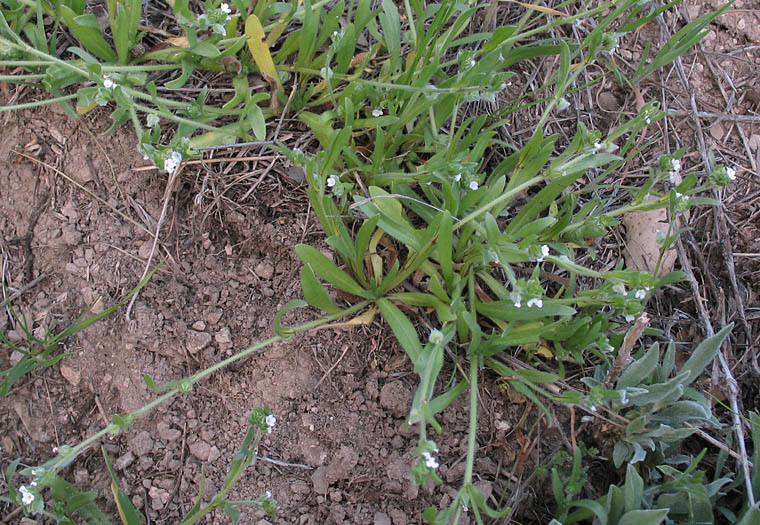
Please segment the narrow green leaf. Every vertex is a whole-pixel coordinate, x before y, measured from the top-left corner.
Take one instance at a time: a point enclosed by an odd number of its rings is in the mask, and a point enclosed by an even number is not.
[[[664,521],[670,509],[654,509],[652,510],[635,510],[627,512],[622,516],[617,525],[659,525]]]
[[[615,387],[619,390],[631,386],[638,386],[654,372],[657,367],[659,360],[659,346],[656,342],[649,349],[644,356],[630,364],[621,375]]]
[[[67,5],[60,5],[58,9],[64,22],[83,46],[88,50],[99,58],[107,62],[116,62],[116,55],[113,50],[101,35],[101,31],[96,18],[94,14],[86,14],[77,16]]]
[[[643,480],[636,470],[635,466],[628,463],[623,495],[624,493],[625,510],[628,511],[639,509],[643,495],[644,485]]]
[[[324,255],[314,248],[305,244],[300,244],[295,247],[296,254],[305,263],[311,265],[313,271],[331,284],[344,291],[364,298],[371,299],[373,295],[363,288],[352,278],[347,273],[340,269]]]
[[[441,267],[441,272],[449,289],[452,289],[453,285],[454,276],[452,256],[453,252],[452,247],[453,240],[452,223],[452,217],[448,210],[445,210],[441,218],[440,227],[438,235],[437,250],[438,260]]]
[[[106,451],[104,446],[101,447],[106,466],[111,478],[111,488],[120,517],[124,525],[141,525],[140,514],[135,508],[130,499],[121,487],[117,476],[111,464],[110,459]]]
[[[723,342],[731,332],[734,323],[730,323],[717,333],[700,343],[692,353],[690,357],[681,369],[681,372],[687,371],[691,372],[688,385],[695,380],[701,374],[704,369],[713,359],[717,354]]]
[[[310,264],[305,264],[301,269],[301,285],[304,297],[310,305],[329,313],[338,313],[340,309],[330,298],[328,293],[316,277]]]
[[[416,369],[423,365],[421,361],[422,351],[422,345],[414,327],[407,317],[402,313],[400,309],[387,299],[381,298],[377,302],[380,311],[386,321],[390,326],[397,339],[409,356]]]
[[[258,141],[262,141],[266,140],[266,124],[264,115],[260,107],[256,104],[251,104],[247,112],[248,120],[255,136]]]

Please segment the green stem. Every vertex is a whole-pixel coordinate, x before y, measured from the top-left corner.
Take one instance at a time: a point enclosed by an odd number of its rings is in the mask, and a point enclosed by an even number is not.
[[[177,64],[170,63],[168,64],[160,64],[143,66],[117,65],[104,65],[100,67],[103,72],[114,72],[123,73],[150,71],[161,71],[165,70],[180,69]]]
[[[77,97],[77,94],[72,94],[59,97],[39,101],[20,104],[9,106],[0,106],[0,112],[9,111],[32,108],[51,104],[64,101],[73,99]]]
[[[241,134],[230,131],[226,131],[219,128],[195,121],[169,113],[168,113],[135,103],[134,108],[146,113],[153,114],[176,122],[188,124],[196,128],[203,129],[214,132],[223,132],[228,135],[232,135],[243,138],[248,138],[246,134]]]
[[[529,187],[535,184],[545,178],[542,176],[536,176],[506,192],[483,206],[475,210],[466,216],[460,221],[453,226],[452,230],[456,231],[469,222],[505,201],[511,200],[518,194]]]
[[[470,363],[470,413],[466,468],[464,476],[464,486],[472,484],[472,480],[475,452],[477,437],[477,423],[478,379],[479,359],[477,358]]]

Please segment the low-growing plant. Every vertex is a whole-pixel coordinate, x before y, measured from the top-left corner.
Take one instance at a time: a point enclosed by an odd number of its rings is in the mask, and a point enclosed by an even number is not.
[[[5,332],[0,332],[0,344],[4,345],[10,353],[14,353],[19,357],[10,368],[0,371],[0,396],[6,396],[17,381],[37,368],[53,366],[70,353],[58,353],[60,346],[71,336],[85,329],[110,315],[124,305],[147,284],[158,267],[151,272],[128,294],[120,301],[98,313],[88,316],[95,305],[92,305],[80,315],[66,328],[55,334],[55,322],[45,328],[43,334],[34,333],[33,320],[26,315],[16,311],[12,304],[8,304],[8,310],[15,323],[17,333],[23,334],[22,340],[12,341]]]
[[[625,344],[620,330],[641,314],[648,300],[664,286],[684,279],[680,271],[664,275],[626,269],[622,262],[605,271],[596,260],[595,242],[612,231],[626,212],[666,209],[670,220],[660,250],[661,258],[679,235],[677,217],[696,205],[718,203],[700,195],[705,189],[730,183],[730,173],[717,169],[702,184],[695,173],[677,181],[683,150],[664,156],[642,185],[621,184],[618,173],[657,139],[650,131],[665,116],[654,101],[642,104],[640,111],[603,134],[579,122],[572,138],[547,133],[550,117],[565,109],[584,72],[597,67],[604,73],[587,77],[598,83],[609,71],[624,77],[612,60],[619,41],[678,3],[661,6],[635,0],[609,1],[571,15],[568,1],[552,8],[522,3],[517,21],[484,33],[470,30],[475,14],[488,14],[489,5],[407,0],[400,6],[385,0],[374,10],[369,0],[328,2],[244,2],[192,4],[187,0],[170,2],[181,35],[137,53],[147,37],[140,25],[139,1],[108,1],[110,34],[101,30],[82,2],[4,2],[0,14],[0,66],[20,66],[26,73],[1,79],[41,86],[55,98],[3,108],[18,109],[58,101],[74,116],[100,105],[111,107],[114,126],[131,120],[142,152],[170,174],[200,146],[268,139],[267,119],[286,110],[297,115],[320,142],[317,152],[273,145],[305,172],[310,203],[338,260],[334,262],[313,246],[297,245],[304,300],[291,301],[274,317],[276,336],[191,377],[157,388],[148,375],[145,382],[163,395],[131,415],[117,416],[109,427],[35,470],[23,470],[41,488],[54,485],[59,472],[100,436],[125,430],[136,417],[226,365],[274,341],[316,328],[364,325],[380,313],[407,354],[420,381],[406,421],[419,429],[418,460],[410,473],[415,483],[437,482],[439,413],[466,391],[469,397],[469,435],[462,487],[447,509],[428,508],[423,516],[433,524],[457,523],[463,512],[471,510],[477,522],[504,517],[510,509],[492,509],[473,483],[478,434],[478,384],[486,367],[537,405],[552,423],[546,403],[605,407],[627,421],[623,432],[614,437],[614,463],[630,461],[623,489],[613,486],[601,501],[575,500],[583,471],[581,450],[575,448],[568,492],[558,471],[554,474],[559,520],[584,519],[568,513],[573,506],[604,523],[661,522],[681,515],[680,496],[701,490],[689,512],[703,516],[705,501],[713,502],[723,483],[704,484],[693,460],[682,474],[666,463],[677,441],[695,431],[690,425],[716,424],[703,395],[688,387],[717,352],[731,326],[703,342],[675,376],[672,344],[661,361],[657,344],[636,358],[612,385],[603,381]],[[227,71],[232,77],[233,97],[218,108],[205,85],[192,104],[161,95],[151,74],[180,75],[165,84],[170,93],[190,80],[196,71]],[[649,46],[628,84],[632,85],[685,52],[701,38],[720,10],[688,23],[649,61]],[[505,102],[502,94],[519,68],[543,57],[554,57],[557,64],[537,91]],[[556,360],[556,373],[506,365],[500,357],[506,349],[547,353]],[[500,132],[514,112],[541,106],[530,139],[519,145]],[[566,367],[592,363],[597,367],[587,391],[552,392],[544,386],[566,378]],[[283,326],[283,315],[301,307],[314,307],[328,315],[299,327]],[[448,354],[462,358],[465,375],[444,387],[439,380]],[[650,460],[649,483],[657,470],[672,481],[644,488],[635,464]],[[192,509],[191,519],[219,506],[229,513],[224,490],[209,505]],[[65,28],[82,44],[60,52],[56,35]],[[270,92],[253,95],[248,76],[255,71],[265,79]],[[237,479],[252,449],[232,467],[228,481]],[[163,122],[176,123],[174,138],[165,144]],[[431,316],[423,331],[412,312]],[[672,516],[658,504],[673,501]],[[561,32],[583,21],[583,31]],[[294,84],[286,98],[284,83]]]

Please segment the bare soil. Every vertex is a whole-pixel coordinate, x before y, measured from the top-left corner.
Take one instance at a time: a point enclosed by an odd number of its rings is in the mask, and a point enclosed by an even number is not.
[[[444,507],[456,493],[463,476],[468,414],[462,398],[441,415],[445,433],[439,437],[442,485],[415,488],[408,479],[417,433],[403,423],[417,382],[410,362],[386,326],[377,322],[367,327],[299,335],[217,374],[134,423],[126,433],[105,443],[126,491],[151,523],[176,523],[197,498],[204,467],[206,479],[204,499],[215,495],[247,428],[247,415],[253,406],[269,406],[278,419],[274,432],[263,439],[258,463],[249,469],[229,497],[253,500],[269,489],[279,504],[279,523],[308,524],[338,523],[419,524],[427,506]],[[125,308],[65,342],[66,359],[19,382],[0,405],[0,468],[16,457],[31,466],[53,457],[55,447],[77,443],[106,425],[114,414],[131,412],[154,398],[142,378],[149,373],[157,384],[185,377],[271,335],[273,315],[290,300],[300,297],[299,261],[291,248],[301,241],[328,250],[297,178],[288,177],[289,168],[279,160],[265,173],[270,161],[209,163],[186,166],[180,183],[170,196],[156,256],[167,261],[140,294],[128,322]],[[67,326],[92,304],[96,313],[118,301],[139,282],[153,245],[153,233],[165,202],[166,174],[146,167],[127,126],[103,137],[109,119],[98,111],[75,122],[54,106],[4,115],[0,148],[0,251],[4,284],[12,290],[44,277],[12,305],[32,321],[36,333]],[[699,110],[724,116],[700,118],[706,145],[737,171],[738,179],[723,196],[736,279],[730,275],[711,210],[692,215],[695,264],[716,324],[735,320],[748,335],[759,332],[760,202],[760,86],[756,72],[760,59],[760,4],[738,0],[696,51],[682,58]],[[524,522],[545,522],[553,504],[546,481],[533,470],[566,444],[570,430],[567,410],[557,408],[558,427],[547,428],[533,405],[517,393],[503,390],[490,375],[484,373],[480,407],[478,483],[493,507],[511,502]],[[688,88],[673,75],[655,80],[645,93],[680,113],[668,119],[670,143],[661,146],[661,153],[685,145],[694,149],[684,161],[686,172],[702,169]],[[681,341],[698,341],[703,333],[688,285],[673,288],[654,308]],[[92,448],[63,474],[81,489],[99,491],[101,506],[116,516],[100,449]],[[759,409],[760,381],[750,367],[757,340],[742,336],[733,356],[745,409]],[[634,60],[645,38],[661,41],[663,28],[652,23],[621,49],[621,60]],[[584,109],[602,115],[635,111],[635,99],[612,89],[612,106]],[[685,13],[694,18],[720,3],[686,2]],[[244,507],[241,523],[268,523],[260,512]],[[19,523],[23,518],[12,507],[0,506],[0,518]],[[4,310],[0,328],[14,338],[20,334]],[[206,523],[227,522],[221,511],[207,517]],[[0,360],[4,370],[16,357],[3,351]],[[302,312],[287,319],[292,323],[307,320]],[[606,464],[595,475],[614,475]],[[30,100],[39,95],[25,90],[20,98]],[[268,154],[248,150],[238,156]],[[683,21],[665,20],[674,29]]]

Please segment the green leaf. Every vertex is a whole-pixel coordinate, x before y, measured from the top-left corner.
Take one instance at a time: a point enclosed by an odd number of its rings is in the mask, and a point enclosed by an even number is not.
[[[668,509],[659,509],[655,510],[635,510],[627,512],[622,516],[617,525],[660,525],[665,519],[669,511]]]
[[[434,415],[440,412],[446,408],[458,398],[466,389],[469,384],[465,381],[460,381],[455,387],[436,397],[428,403],[428,408],[430,412],[430,415]]]
[[[700,343],[692,353],[690,357],[681,369],[681,372],[687,371],[691,372],[688,385],[700,375],[704,369],[714,358],[717,354],[723,342],[729,335],[733,327],[732,322],[717,333]]]
[[[113,50],[101,35],[101,31],[96,17],[92,14],[86,14],[78,16],[66,5],[60,5],[58,10],[64,22],[69,28],[74,35],[85,48],[99,58],[107,62],[115,62],[117,57]]]
[[[424,364],[421,362],[422,350],[422,345],[414,327],[407,317],[402,313],[400,309],[387,299],[381,298],[377,302],[380,311],[386,321],[390,326],[396,338],[409,356],[417,371]]]
[[[363,288],[352,278],[347,273],[340,269],[324,255],[314,248],[305,244],[300,244],[295,247],[296,254],[303,262],[310,265],[316,274],[320,275],[324,279],[331,284],[344,291],[364,298],[371,299],[373,295]]]
[[[189,50],[198,55],[208,58],[215,58],[219,57],[221,53],[217,47],[213,44],[205,40],[199,40]]]
[[[340,309],[330,298],[328,293],[316,277],[310,264],[305,264],[301,269],[301,285],[304,296],[309,304],[321,310],[331,313],[338,313]]]
[[[625,510],[627,511],[638,510],[641,505],[643,496],[644,486],[643,480],[636,470],[635,466],[629,463],[627,466],[627,470],[623,495],[624,493]]]
[[[630,364],[625,370],[617,382],[616,389],[620,390],[632,386],[638,386],[646,380],[655,370],[659,361],[659,346],[656,342],[649,349],[644,356]]]
[[[756,505],[749,509],[746,513],[738,523],[737,525],[755,525],[760,522],[760,504],[756,504]]]
[[[262,141],[266,140],[266,124],[264,115],[260,107],[256,104],[251,104],[247,112],[247,116],[255,137],[258,141]]]
[[[115,472],[112,467],[109,457],[103,445],[101,448],[105,461],[106,466],[111,478],[111,488],[121,520],[124,525],[141,525],[140,515],[133,505],[131,501],[120,485]]]
[[[437,249],[438,261],[441,267],[441,272],[450,290],[453,286],[454,274],[453,268],[452,253],[453,234],[452,229],[452,218],[449,211],[445,210],[442,214],[438,236]]]

